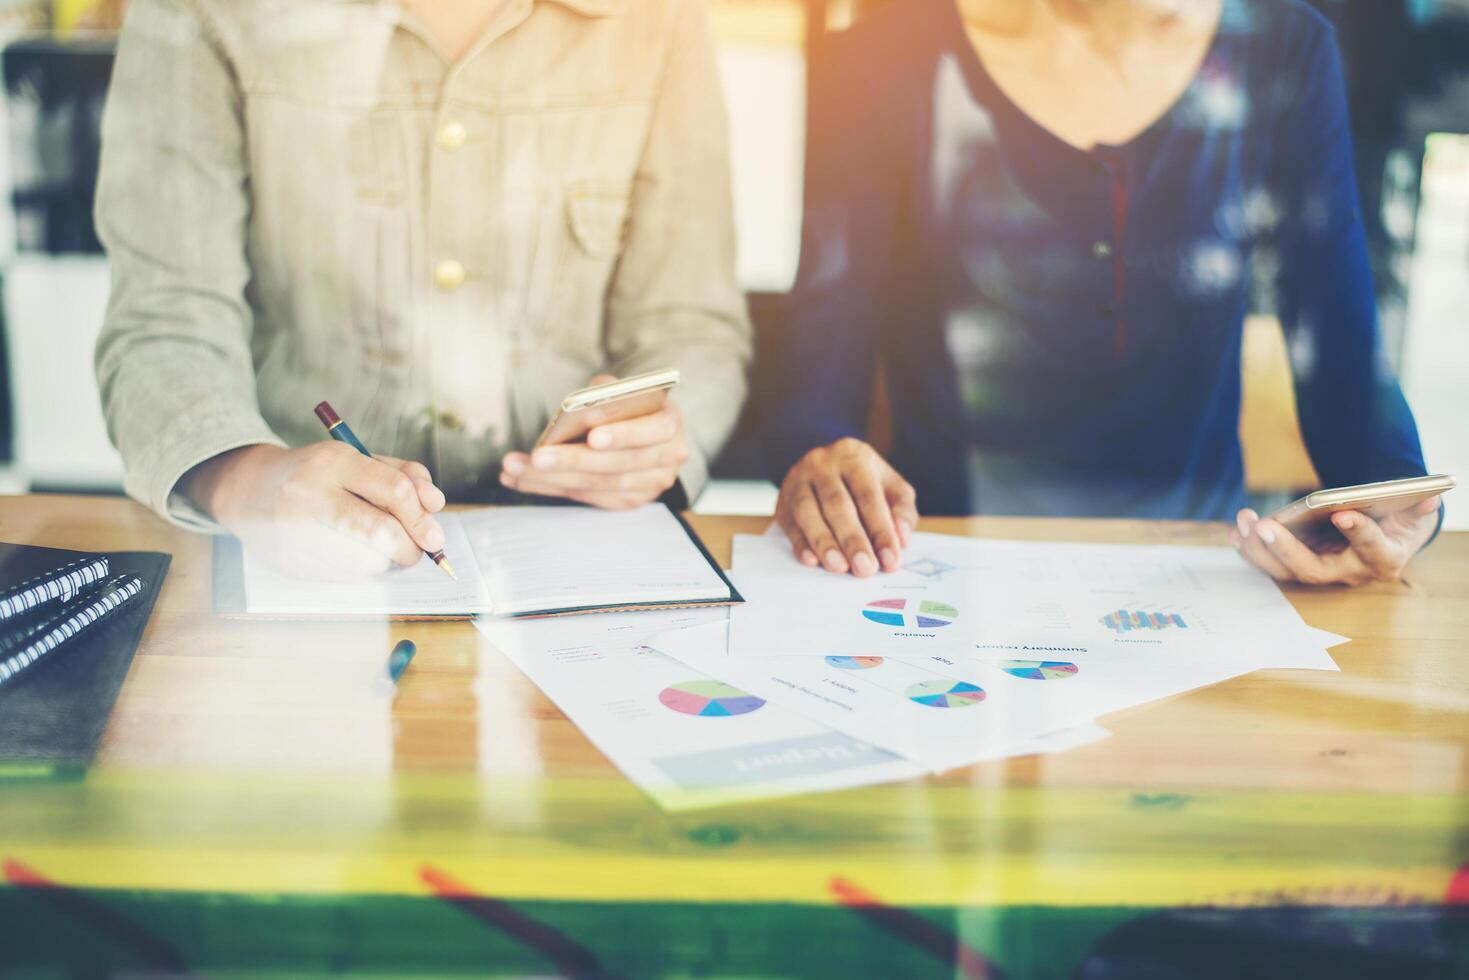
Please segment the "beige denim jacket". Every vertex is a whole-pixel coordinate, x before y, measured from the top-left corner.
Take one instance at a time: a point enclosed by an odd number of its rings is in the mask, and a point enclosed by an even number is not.
[[[122,33],[104,127],[96,223],[112,266],[113,291],[96,358],[104,412],[127,469],[127,492],[171,519],[196,527],[210,526],[174,489],[189,468],[228,449],[257,442],[298,446],[324,438],[312,406],[329,399],[373,451],[424,461],[452,500],[495,487],[502,453],[530,445],[562,396],[602,370],[623,375],[672,365],[684,374],[676,396],[685,413],[692,455],[680,478],[692,498],[744,401],[751,342],[744,302],[736,284],[725,118],[711,33],[700,0],[507,0],[478,45],[451,65],[416,21],[389,0],[134,0]]]

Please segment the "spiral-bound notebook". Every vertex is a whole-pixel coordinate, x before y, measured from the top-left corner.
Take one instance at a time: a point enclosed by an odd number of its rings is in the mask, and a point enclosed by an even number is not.
[[[131,573],[143,582],[142,592],[113,613],[87,621],[84,628],[0,686],[0,779],[31,775],[44,776],[81,770],[93,757],[171,562],[167,554],[144,552],[114,552],[105,554],[110,574]],[[15,587],[44,576],[63,566],[97,556],[74,551],[0,543],[0,597],[15,595]],[[36,594],[33,590],[18,614],[0,619],[0,632],[9,632],[30,618],[46,615],[50,607],[30,608]],[[58,604],[67,596],[57,595]]]

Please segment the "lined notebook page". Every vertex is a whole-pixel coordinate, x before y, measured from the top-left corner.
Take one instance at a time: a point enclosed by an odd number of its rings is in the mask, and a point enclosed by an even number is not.
[[[254,559],[246,548],[243,558],[247,613],[252,614],[296,616],[464,615],[489,611],[483,586],[465,530],[454,514],[442,514],[439,519],[445,534],[445,555],[459,577],[452,580],[425,555],[411,568],[396,569],[370,580],[351,582],[316,582],[290,577]]]
[[[671,511],[664,504],[653,504],[627,512],[561,507],[504,507],[459,514],[485,583],[493,613],[503,615],[594,606],[728,600],[731,594],[728,586]]]

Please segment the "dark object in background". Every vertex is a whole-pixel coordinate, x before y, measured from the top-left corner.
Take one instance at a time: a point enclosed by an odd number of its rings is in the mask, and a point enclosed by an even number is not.
[[[109,39],[65,41],[37,38],[14,41],[3,48],[3,71],[8,118],[0,121],[9,130],[9,166],[16,235],[15,250],[26,252],[99,254],[102,250],[92,220],[100,147],[100,123],[114,58],[114,43]],[[12,396],[5,340],[6,325],[0,320],[0,463],[14,459]],[[11,253],[11,243],[3,243],[0,255]]]
[[[1145,915],[1114,930],[1094,946],[1072,980],[1381,980],[1447,980],[1460,975],[1469,911],[1460,905],[1404,904],[1363,907],[1300,906],[1177,910]]]
[[[6,339],[6,326],[2,311],[0,311],[0,465],[14,460],[14,437],[13,400],[11,392],[10,377]]]
[[[11,42],[3,51],[3,69],[11,136],[12,199],[16,215],[17,248],[21,251],[100,254],[102,250],[92,220],[101,139],[100,124],[114,59],[114,46],[111,40],[61,42],[44,38]]]
[[[1395,365],[1405,340],[1409,284],[1406,280],[1416,242],[1416,219],[1420,201],[1425,138],[1431,130],[1469,133],[1469,105],[1453,90],[1454,80],[1469,74],[1469,5],[1459,0],[1309,0],[1336,28],[1346,76],[1357,180],[1386,349]]]
[[[710,476],[717,479],[761,480],[768,477],[761,441],[763,433],[780,424],[780,419],[770,418],[762,409],[774,403],[770,374],[761,367],[771,363],[778,350],[788,314],[789,294],[767,293],[748,293],[747,303],[754,334],[755,356],[748,397],[736,428],[724,450],[711,462]]]

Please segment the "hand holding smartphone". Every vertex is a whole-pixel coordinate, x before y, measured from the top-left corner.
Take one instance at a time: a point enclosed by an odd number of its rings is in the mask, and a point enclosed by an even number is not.
[[[1429,541],[1438,523],[1439,496],[1456,486],[1453,477],[1438,475],[1316,491],[1263,519],[1250,510],[1241,510],[1231,540],[1244,557],[1279,581],[1317,585],[1356,585],[1397,580],[1410,559]]]
[[[597,426],[656,413],[664,409],[669,391],[681,380],[677,369],[664,369],[577,390],[567,395],[537,441],[537,447],[574,442],[585,438],[588,432]]]
[[[1313,542],[1343,540],[1332,524],[1332,515],[1345,511],[1355,511],[1380,523],[1391,516],[1405,512],[1424,500],[1437,497],[1455,487],[1456,481],[1451,475],[1433,475],[1316,491],[1300,498],[1273,514],[1271,518],[1288,529],[1299,538]]]
[[[592,386],[568,394],[530,453],[511,453],[504,459],[501,481],[504,486],[527,494],[561,497],[600,507],[618,509],[635,507],[655,500],[676,483],[680,469],[690,454],[679,406],[668,395],[680,379],[677,370],[667,369],[624,379],[594,378]]]

